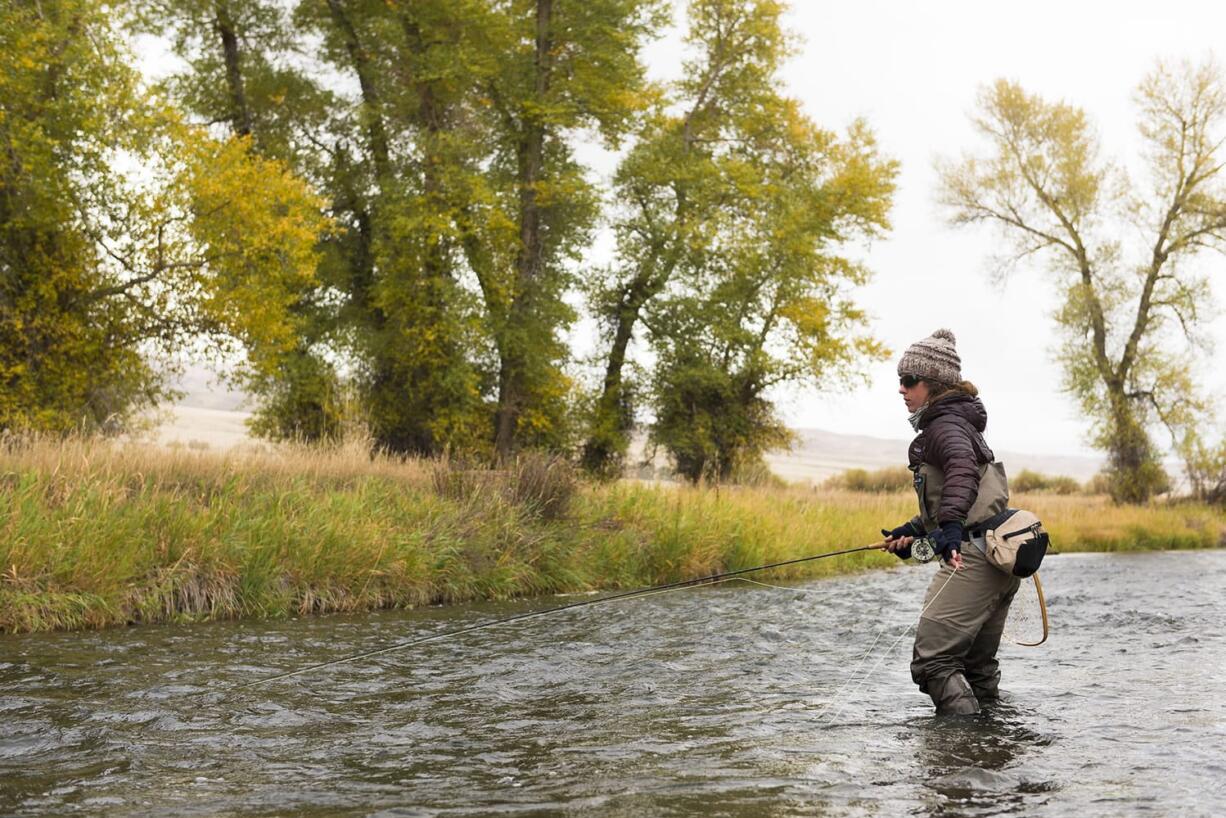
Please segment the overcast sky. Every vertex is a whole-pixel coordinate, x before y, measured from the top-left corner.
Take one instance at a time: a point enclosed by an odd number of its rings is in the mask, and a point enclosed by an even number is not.
[[[1002,284],[990,275],[1003,240],[992,227],[951,228],[936,201],[935,159],[985,149],[969,121],[981,88],[1001,77],[1019,82],[1027,91],[1084,108],[1100,138],[1104,157],[1131,171],[1140,149],[1131,94],[1158,59],[1200,61],[1217,53],[1226,60],[1226,4],[1207,2],[1091,2],[1036,0],[1026,4],[982,2],[905,2],[901,0],[795,1],[785,23],[799,38],[798,53],[784,68],[785,90],[802,101],[808,114],[822,126],[839,131],[859,116],[876,132],[883,153],[901,162],[890,235],[854,254],[876,273],[856,299],[871,315],[871,332],[895,351],[891,361],[871,367],[870,385],[847,394],[783,388],[774,395],[789,426],[901,439],[911,435],[897,387],[896,359],[907,346],[943,326],[955,331],[965,377],[978,385],[989,412],[988,439],[997,449],[1052,454],[1095,454],[1086,441],[1089,426],[1071,399],[1059,390],[1061,373],[1051,354],[1058,337],[1053,315],[1059,304],[1052,278],[1038,260],[1015,269]],[[1226,395],[1226,318],[1219,318],[1209,327],[1218,351],[1198,372],[1210,395]],[[654,79],[676,77],[682,57],[678,32],[647,49],[646,59]],[[1202,265],[1214,275],[1219,311],[1226,302],[1226,257],[1206,257]],[[582,157],[603,175],[610,173],[616,159],[593,149]],[[582,326],[572,335],[581,354],[592,335]],[[594,248],[595,262],[610,252],[607,237]]]
[[[1107,156],[1131,164],[1139,148],[1131,92],[1157,59],[1202,59],[1217,50],[1226,58],[1226,4],[1211,2],[1092,2],[1033,0],[1029,3],[860,1],[850,2],[796,2],[788,21],[801,38],[800,52],[786,68],[787,87],[821,125],[835,128],[860,115],[871,123],[885,152],[902,162],[891,236],[869,248],[864,257],[877,276],[861,293],[861,301],[874,315],[874,332],[897,352],[894,361],[873,368],[872,387],[839,397],[801,393],[784,400],[790,425],[888,437],[908,434],[895,373],[897,353],[941,325],[956,333],[965,376],[979,385],[990,413],[988,439],[1000,449],[1056,453],[1086,452],[1086,424],[1069,398],[1059,392],[1060,373],[1051,358],[1056,300],[1051,278],[1035,265],[1016,269],[1003,288],[995,288],[988,269],[998,235],[989,229],[948,228],[935,201],[934,157],[958,155],[979,145],[968,119],[980,87],[1002,76],[1032,91],[1082,107],[1096,125]],[[1226,319],[1212,325],[1218,348],[1216,366],[1202,373],[1213,394],[1226,395]],[[1219,306],[1226,300],[1226,258],[1207,259],[1216,277]]]
[[[1127,165],[1135,160],[1138,144],[1131,93],[1158,58],[1199,60],[1219,49],[1226,58],[1226,4],[1215,2],[1091,2],[1036,0],[1024,3],[845,0],[834,2],[798,0],[786,20],[800,38],[799,53],[785,68],[785,84],[820,125],[839,130],[856,117],[864,117],[876,132],[884,152],[902,163],[890,235],[862,253],[876,278],[859,293],[859,302],[871,312],[873,333],[895,350],[895,360],[873,367],[871,386],[843,395],[790,391],[777,396],[791,426],[892,438],[909,435],[895,373],[896,358],[907,345],[943,325],[956,332],[964,376],[978,384],[990,412],[988,438],[997,449],[1068,454],[1087,453],[1086,424],[1069,398],[1059,392],[1060,373],[1051,358],[1056,300],[1050,277],[1036,266],[1016,270],[1003,288],[994,286],[988,270],[998,235],[987,229],[948,228],[935,201],[934,160],[981,146],[968,121],[979,89],[1000,76],[1019,81],[1027,90],[1083,107],[1099,131],[1105,155]],[[1202,375],[1211,394],[1226,396],[1226,318],[1212,325],[1218,345],[1217,364]],[[662,79],[676,74],[680,57],[675,36],[647,50],[652,75]],[[1206,260],[1215,275],[1219,305],[1226,301],[1226,258]],[[612,158],[590,153],[597,174],[608,174]],[[609,250],[607,238],[594,248],[595,263]],[[154,58],[153,73],[164,73],[169,62]],[[582,327],[575,338],[591,337]]]

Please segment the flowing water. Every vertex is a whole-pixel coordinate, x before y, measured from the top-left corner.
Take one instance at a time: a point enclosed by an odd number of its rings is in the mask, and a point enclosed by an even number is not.
[[[939,720],[908,678],[909,630],[932,567],[906,567],[776,589],[736,582],[581,609],[447,640],[242,691],[232,687],[272,673],[571,599],[265,623],[224,623],[0,638],[0,814],[213,815],[941,815],[1220,815],[1226,812],[1226,639],[1221,628],[1226,551],[1053,556],[1044,569],[1053,635],[1041,648],[1002,647],[1004,686],[1012,696],[979,718]],[[866,663],[856,664],[879,631],[882,635]]]

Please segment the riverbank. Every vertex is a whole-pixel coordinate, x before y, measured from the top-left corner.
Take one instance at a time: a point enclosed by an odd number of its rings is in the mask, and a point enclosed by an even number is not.
[[[468,470],[446,463],[369,457],[363,449],[206,452],[81,441],[8,444],[0,457],[0,632],[21,632],[216,618],[277,617],[644,586],[867,544],[882,526],[898,524],[913,512],[909,493],[869,494],[797,488],[690,488],[630,483],[596,486],[575,482],[566,465],[530,459],[503,474]],[[1218,547],[1226,536],[1226,513],[1189,504],[1114,508],[1106,498],[1034,495],[1013,498],[1044,517],[1059,551]],[[861,553],[778,569],[775,579],[810,577],[896,564],[896,557],[877,553]]]

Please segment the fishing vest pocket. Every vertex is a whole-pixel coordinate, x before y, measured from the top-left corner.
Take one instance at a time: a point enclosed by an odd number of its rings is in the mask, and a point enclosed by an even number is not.
[[[986,520],[1006,509],[1009,498],[1007,476],[1003,464],[998,461],[979,464],[980,481],[976,498],[966,518],[972,527],[976,522]],[[938,516],[944,484],[944,474],[938,467],[925,463],[914,469],[913,483],[917,495],[921,520],[926,532],[939,527]]]
[[[990,563],[1002,571],[1020,577],[1029,577],[1038,570],[1050,544],[1050,538],[1038,517],[1030,511],[1018,509],[1006,509],[983,523],[978,529],[982,532],[985,543],[985,555]]]

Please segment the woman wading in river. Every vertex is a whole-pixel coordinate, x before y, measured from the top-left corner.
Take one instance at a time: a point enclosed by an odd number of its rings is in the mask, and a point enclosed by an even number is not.
[[[985,559],[982,532],[975,527],[1006,508],[1009,496],[1004,474],[983,436],[988,416],[974,385],[962,379],[953,332],[943,328],[909,347],[899,362],[900,390],[917,434],[909,448],[909,461],[919,501],[919,514],[906,523],[891,530],[883,529],[887,549],[905,559],[910,557],[915,539],[926,536],[942,563],[927,592],[915,639],[911,669],[913,681],[932,698],[939,714],[976,714],[982,702],[997,698],[1000,673],[996,655],[1008,610],[1020,580],[994,567]]]

